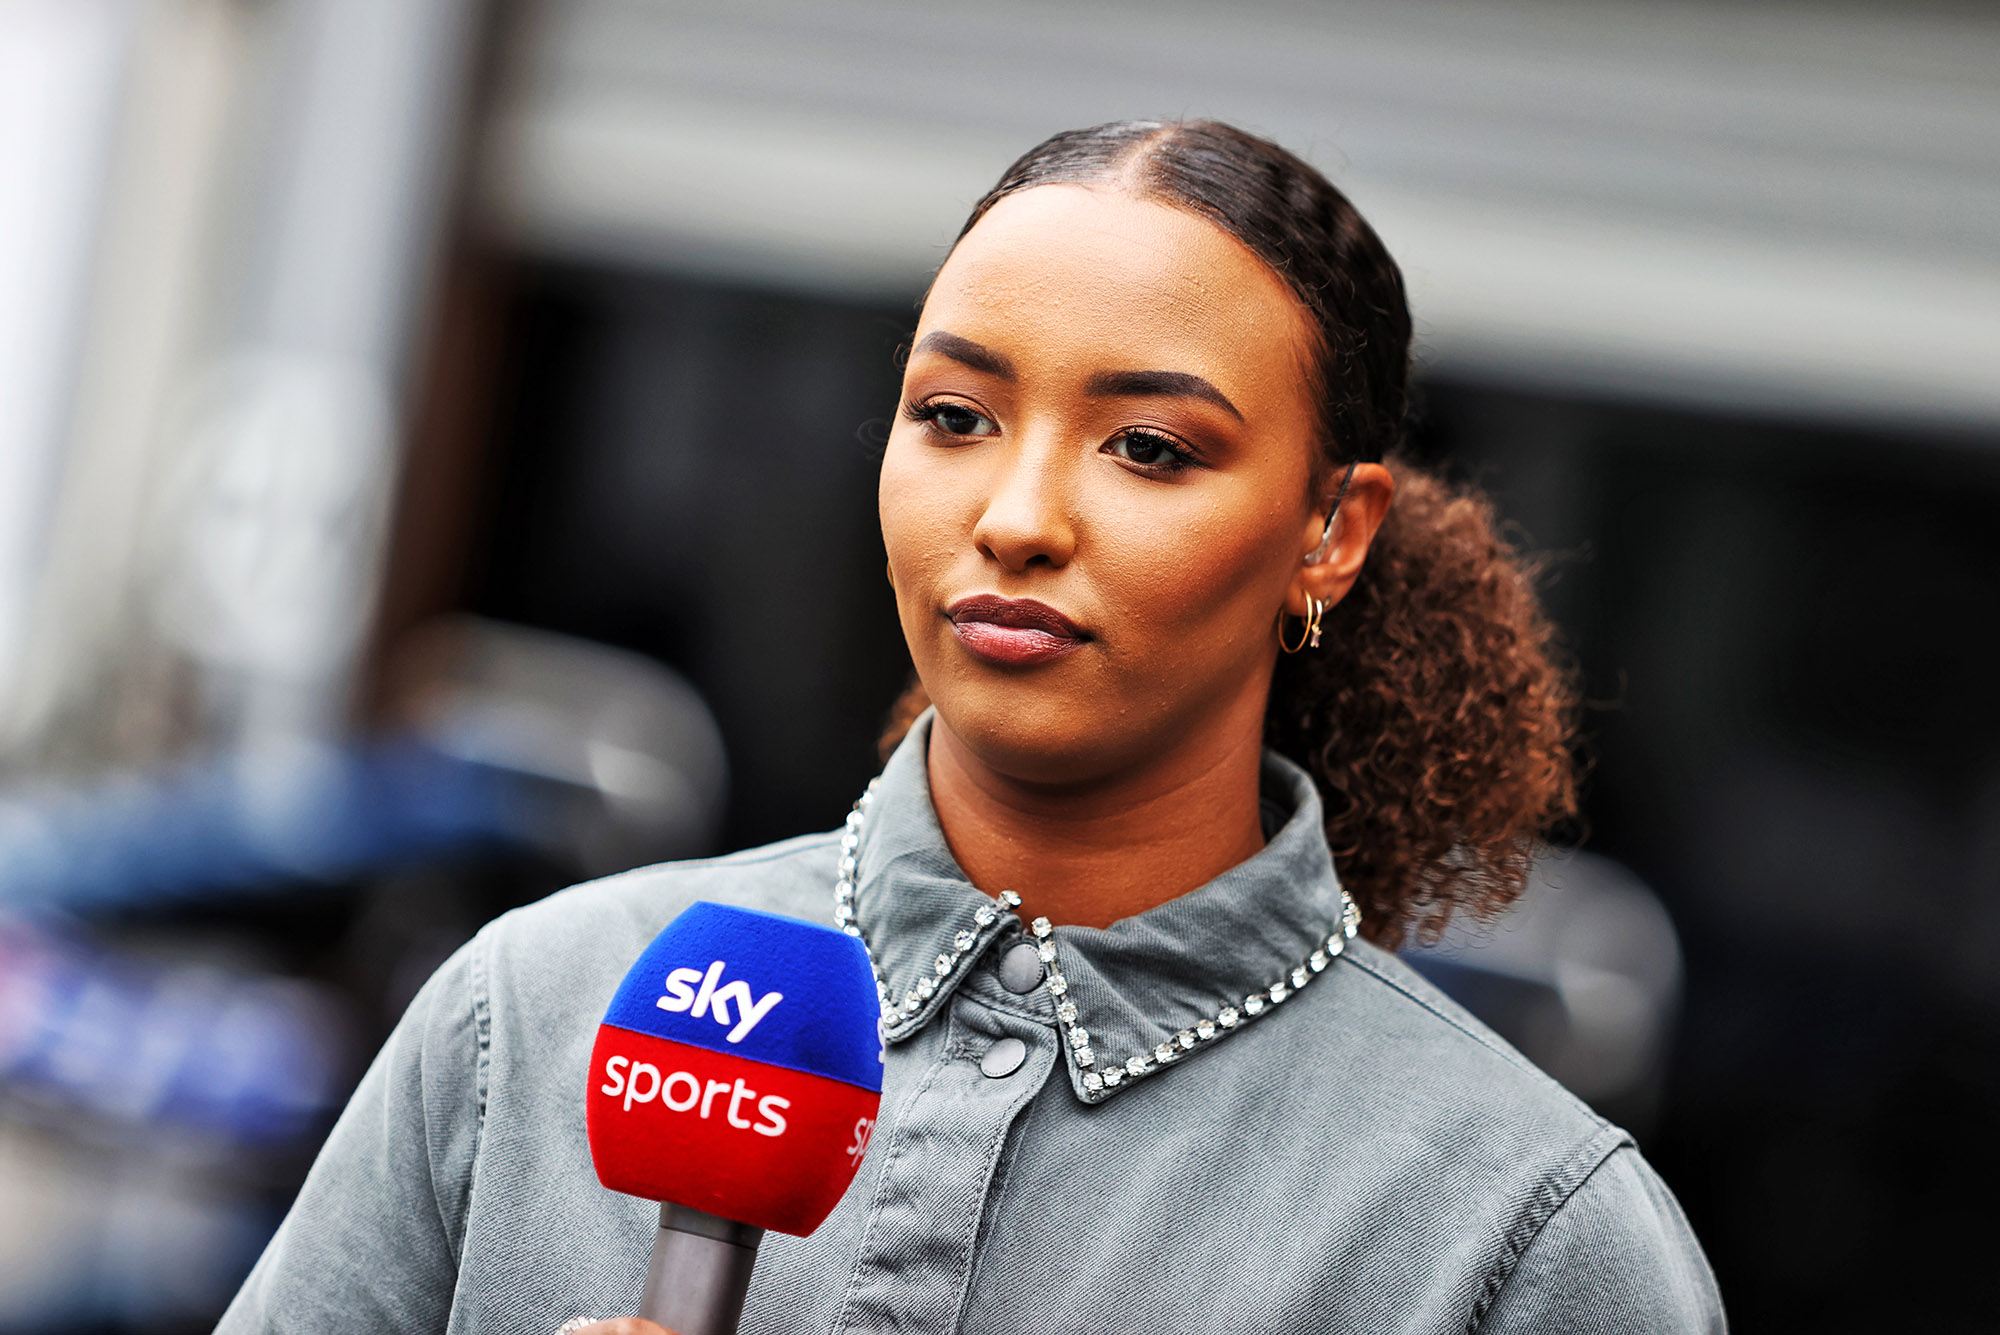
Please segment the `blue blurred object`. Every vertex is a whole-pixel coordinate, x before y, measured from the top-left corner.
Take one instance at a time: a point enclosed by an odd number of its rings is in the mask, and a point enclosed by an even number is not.
[[[187,963],[162,964],[69,941],[21,923],[0,921],[0,1202],[0,1330],[15,1332],[178,1326],[211,1318],[254,1258],[273,1225],[274,1190],[290,1180],[290,1164],[313,1144],[348,1087],[354,1041],[347,1006],[337,994],[303,981]]]
[[[672,671],[630,653],[552,633],[457,617],[412,634],[398,667],[402,729],[388,736],[343,742],[284,735],[192,759],[153,775],[122,774],[86,787],[0,795],[0,912],[37,919],[92,916],[334,883],[494,848],[539,849],[584,876],[707,851],[718,821],[728,771],[719,733],[702,699]]]
[[[280,1148],[313,1131],[343,1093],[350,1037],[343,1007],[320,987],[297,980],[235,973],[200,965],[163,966],[70,943],[17,923],[0,923],[0,1092],[29,1120],[55,1120],[74,1132],[79,1112],[97,1123],[99,1138],[130,1142],[138,1131],[172,1130],[248,1147]]]
[[[156,779],[125,777],[93,790],[11,798],[0,803],[0,906],[19,914],[96,913],[136,906],[156,906],[223,891],[343,880],[380,867],[502,843],[532,843],[547,836],[553,818],[551,794],[518,774],[446,754],[413,737],[341,747],[296,740],[240,755],[212,757]]]
[[[0,1330],[16,1332],[159,1326],[210,1318],[256,1255],[272,1224],[274,1189],[290,1181],[289,1164],[312,1145],[348,1088],[355,1043],[348,1006],[319,984],[203,964],[158,962],[78,943],[25,923],[0,920],[0,1202]]]

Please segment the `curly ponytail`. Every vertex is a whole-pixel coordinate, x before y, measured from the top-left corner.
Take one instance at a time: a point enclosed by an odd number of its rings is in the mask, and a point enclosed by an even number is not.
[[[1059,134],[1023,155],[975,207],[961,237],[1001,198],[1041,184],[1111,182],[1202,214],[1244,243],[1286,281],[1318,331],[1315,365],[1321,426],[1316,488],[1351,460],[1386,460],[1397,480],[1395,499],[1352,591],[1327,614],[1328,647],[1280,658],[1266,711],[1266,743],[1310,771],[1326,805],[1326,831],[1343,883],[1363,910],[1365,934],[1392,947],[1412,933],[1434,935],[1459,908],[1491,915],[1518,897],[1538,841],[1576,811],[1575,771],[1571,748],[1578,692],[1554,653],[1554,632],[1534,593],[1538,566],[1502,539],[1490,501],[1468,489],[1456,489],[1397,456],[1408,408],[1411,325],[1400,270],[1352,204],[1312,167],[1275,144],[1218,122],[1127,122]],[[882,742],[885,756],[929,702],[918,682],[897,702]]]
[[[1394,945],[1411,932],[1433,936],[1459,906],[1490,915],[1519,896],[1538,838],[1575,812],[1575,779],[1570,744],[1578,693],[1553,652],[1554,632],[1534,593],[1535,566],[1500,538],[1490,502],[1392,457],[1398,489],[1354,589],[1328,613],[1324,650],[1280,657],[1266,711],[1266,742],[1310,771],[1325,803],[1327,834],[1344,886],[1360,905],[1370,939]]]

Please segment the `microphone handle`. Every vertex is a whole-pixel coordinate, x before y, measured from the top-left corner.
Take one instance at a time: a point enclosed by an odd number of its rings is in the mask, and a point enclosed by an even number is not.
[[[656,1236],[637,1315],[681,1335],[735,1335],[763,1230],[670,1202],[662,1202],[660,1227]]]

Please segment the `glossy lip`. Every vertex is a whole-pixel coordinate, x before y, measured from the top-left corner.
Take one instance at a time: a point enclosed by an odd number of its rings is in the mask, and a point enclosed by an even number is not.
[[[1029,599],[1009,599],[993,595],[979,595],[958,600],[945,610],[958,639],[972,654],[1001,666],[1025,666],[1051,661],[1081,648],[1091,638],[1065,616],[1048,605]]]

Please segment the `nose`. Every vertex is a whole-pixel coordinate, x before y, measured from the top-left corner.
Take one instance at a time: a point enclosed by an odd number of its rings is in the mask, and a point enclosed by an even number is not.
[[[990,491],[973,533],[976,549],[1011,573],[1022,573],[1039,563],[1055,569],[1066,565],[1075,551],[1076,540],[1069,471],[1057,442],[1022,441],[1012,450],[997,453]]]

